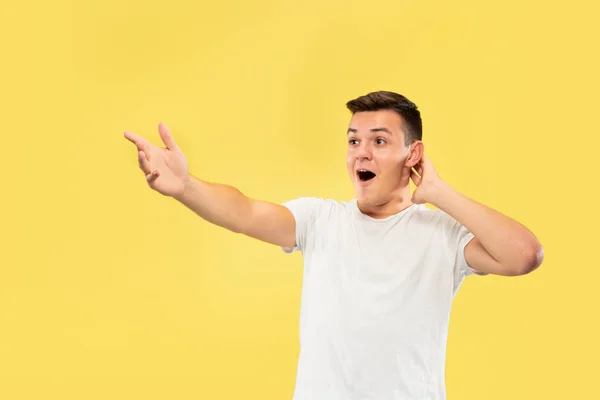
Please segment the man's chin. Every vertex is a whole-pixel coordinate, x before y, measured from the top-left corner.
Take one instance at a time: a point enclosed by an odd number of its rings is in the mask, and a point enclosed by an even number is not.
[[[356,193],[356,198],[358,202],[359,203],[366,206],[372,206],[376,205],[376,197],[371,194],[364,193],[363,191],[358,190]]]
[[[373,185],[374,182],[372,182],[375,178],[373,180],[366,182],[364,182],[357,180],[354,183],[355,195],[359,203],[366,205],[370,205],[374,206],[377,204],[378,196],[377,186]]]

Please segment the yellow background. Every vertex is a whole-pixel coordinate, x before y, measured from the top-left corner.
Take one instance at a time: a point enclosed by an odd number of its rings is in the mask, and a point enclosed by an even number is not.
[[[372,90],[387,89],[405,94],[419,105],[423,115],[426,150],[442,177],[464,193],[514,217],[533,230],[546,248],[543,268],[523,278],[469,277],[455,300],[448,343],[447,377],[448,399],[598,399],[599,326],[598,198],[598,38],[596,2],[515,1],[257,1],[55,1],[3,2],[0,11],[2,151],[0,158],[1,215],[0,268],[0,399],[292,399],[298,350],[298,318],[302,271],[301,254],[287,256],[277,248],[209,225],[179,204],[150,190],[137,166],[135,148],[122,137],[130,129],[158,143],[157,122],[166,121],[190,162],[191,172],[200,178],[234,185],[248,195],[278,203],[301,195],[350,199],[354,194],[345,170],[345,132],[349,118],[344,102]]]

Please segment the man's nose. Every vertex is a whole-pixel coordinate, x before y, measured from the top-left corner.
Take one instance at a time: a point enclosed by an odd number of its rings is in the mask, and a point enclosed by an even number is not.
[[[372,156],[372,149],[366,144],[364,144],[359,147],[357,152],[356,153],[356,158],[359,160],[366,159],[370,160]]]

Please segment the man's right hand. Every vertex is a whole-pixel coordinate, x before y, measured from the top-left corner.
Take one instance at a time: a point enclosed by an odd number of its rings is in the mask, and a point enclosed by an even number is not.
[[[140,169],[144,172],[148,185],[153,189],[166,196],[177,197],[183,195],[186,185],[189,180],[188,163],[183,153],[173,139],[169,130],[164,123],[160,123],[158,127],[159,133],[162,140],[166,148],[161,148],[151,143],[147,140],[131,132],[125,132],[124,137],[136,145],[138,152],[138,161]]]

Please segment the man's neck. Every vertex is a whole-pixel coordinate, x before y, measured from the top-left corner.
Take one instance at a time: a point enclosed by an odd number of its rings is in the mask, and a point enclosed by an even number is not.
[[[379,219],[383,219],[396,214],[406,209],[414,204],[411,200],[410,189],[407,187],[397,193],[393,193],[388,200],[380,204],[374,205],[364,205],[357,201],[357,206],[362,213],[372,218]]]

